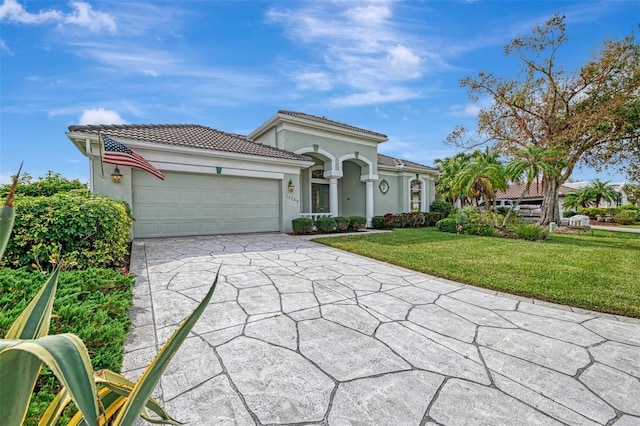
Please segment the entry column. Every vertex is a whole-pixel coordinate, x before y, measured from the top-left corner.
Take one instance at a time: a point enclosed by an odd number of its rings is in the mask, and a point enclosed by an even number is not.
[[[338,179],[342,177],[342,173],[330,172],[325,172],[324,177],[329,180],[329,207],[332,218],[339,216],[338,193]]]
[[[374,194],[373,187],[374,181],[378,181],[378,176],[376,175],[361,176],[361,181],[364,181],[366,186],[365,199],[365,212],[367,224],[368,229],[372,227],[372,218],[374,214]]]

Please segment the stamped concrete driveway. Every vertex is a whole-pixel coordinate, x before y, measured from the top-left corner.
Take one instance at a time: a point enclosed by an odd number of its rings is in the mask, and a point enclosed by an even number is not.
[[[255,234],[226,236],[136,240],[133,245],[132,271],[137,274],[131,334],[126,345],[123,372],[136,379],[164,341],[201,300],[220,267],[220,281],[212,301],[170,365],[156,393],[174,417],[191,425],[237,424],[400,425],[551,425],[640,424],[640,322],[489,292],[340,251],[301,238],[278,234]]]

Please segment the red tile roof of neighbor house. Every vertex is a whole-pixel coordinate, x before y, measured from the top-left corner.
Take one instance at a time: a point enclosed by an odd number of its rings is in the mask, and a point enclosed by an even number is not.
[[[521,195],[525,188],[526,182],[512,183],[505,191],[496,191],[496,200],[504,199],[517,200]],[[532,199],[543,198],[542,182],[533,181],[528,192],[523,199]],[[562,185],[559,189],[559,195],[564,196],[568,193],[574,191],[574,189]]]
[[[282,159],[294,160],[311,161],[309,157],[297,154],[253,141],[245,136],[223,132],[215,129],[200,125],[190,124],[126,124],[122,125],[70,125],[68,131],[93,134],[101,133],[117,139],[118,138],[197,148],[220,151],[231,152]]]
[[[289,111],[285,110],[279,110],[277,115],[282,115],[294,117],[332,126],[363,133],[381,138],[388,139],[387,135],[361,128],[353,126],[348,124],[327,119],[326,117],[320,117],[300,112]]]

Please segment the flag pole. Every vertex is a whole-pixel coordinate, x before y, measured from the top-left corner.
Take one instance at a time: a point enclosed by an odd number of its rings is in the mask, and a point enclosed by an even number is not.
[[[102,180],[104,183],[105,179],[104,169],[103,156],[103,144],[101,132],[99,129],[98,134],[98,138],[100,153],[101,172],[102,176]]]

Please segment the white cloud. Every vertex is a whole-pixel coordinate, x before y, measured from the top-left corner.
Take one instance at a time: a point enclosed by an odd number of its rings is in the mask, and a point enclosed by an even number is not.
[[[6,44],[3,39],[0,39],[0,51],[3,52],[4,52],[11,56],[14,56],[13,52],[10,50]]]
[[[10,22],[23,24],[36,25],[52,22],[61,25],[74,25],[88,29],[93,32],[98,32],[105,29],[113,33],[117,28],[115,19],[110,15],[106,13],[94,10],[90,4],[82,1],[72,1],[70,4],[74,11],[66,14],[60,10],[50,9],[41,10],[36,13],[31,13],[24,9],[24,7],[15,0],[5,0],[0,7],[0,22]]]
[[[493,102],[491,98],[483,98],[478,101],[473,103],[468,103],[463,105],[457,104],[452,105],[448,114],[449,116],[458,118],[471,117],[477,117],[480,111],[485,108],[490,106]]]
[[[382,90],[373,90],[365,92],[356,93],[340,97],[336,97],[329,99],[332,104],[343,106],[352,106],[376,104],[403,101],[419,98],[423,95],[421,92],[415,91],[408,88],[398,87],[393,87]]]
[[[27,24],[39,24],[51,21],[59,21],[63,18],[63,14],[59,11],[55,10],[43,10],[37,13],[29,13],[15,0],[5,0],[4,2],[0,7],[0,21],[6,21]]]
[[[93,10],[91,4],[79,1],[75,1],[70,4],[75,10],[71,13],[65,16],[63,20],[64,24],[74,24],[79,26],[88,28],[91,32],[98,32],[104,28],[113,34],[117,29],[116,20],[110,15],[103,12]]]
[[[331,78],[327,73],[320,71],[304,71],[300,73],[293,75],[292,79],[296,81],[299,88],[305,90],[319,90],[324,91],[328,90],[332,88]]]
[[[83,111],[82,115],[79,120],[80,125],[101,124],[126,124],[127,122],[119,116],[119,114],[115,111],[110,110],[106,110],[103,108],[95,108]]]

